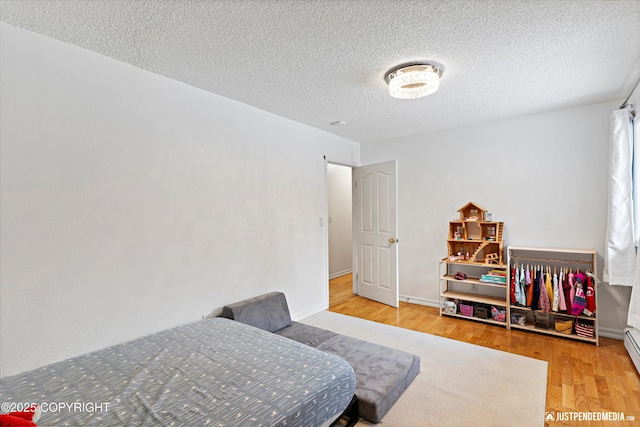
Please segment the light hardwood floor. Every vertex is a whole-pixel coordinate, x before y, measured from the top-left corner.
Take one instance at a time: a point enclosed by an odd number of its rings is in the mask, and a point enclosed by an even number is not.
[[[636,421],[586,421],[582,420],[550,421],[545,424],[550,427],[571,426],[640,426],[640,377],[629,357],[622,340],[600,337],[600,346],[526,331],[510,330],[501,327],[468,320],[440,316],[437,308],[401,302],[399,310],[352,294],[352,278],[350,274],[330,280],[330,311],[449,338],[546,361],[549,363],[546,402],[546,411],[556,416],[556,412],[563,412],[565,417],[586,417],[597,416],[601,412],[622,412],[627,417],[634,417]],[[499,393],[499,390],[491,390],[491,385],[487,384],[486,396],[489,400],[492,393]],[[597,412],[593,416],[585,413]]]

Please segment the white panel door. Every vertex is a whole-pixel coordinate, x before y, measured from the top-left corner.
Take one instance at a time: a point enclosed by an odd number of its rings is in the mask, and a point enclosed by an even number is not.
[[[397,169],[395,160],[387,162],[355,168],[356,218],[355,236],[356,242],[356,271],[357,291],[359,295],[398,308],[398,271],[397,232]]]

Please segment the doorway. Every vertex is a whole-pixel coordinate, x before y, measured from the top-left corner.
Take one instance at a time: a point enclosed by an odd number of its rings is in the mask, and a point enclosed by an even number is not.
[[[328,239],[329,279],[332,284],[340,283],[339,289],[329,289],[329,306],[342,298],[353,295],[354,291],[352,278],[353,266],[353,194],[352,190],[353,182],[353,169],[349,166],[327,163]]]

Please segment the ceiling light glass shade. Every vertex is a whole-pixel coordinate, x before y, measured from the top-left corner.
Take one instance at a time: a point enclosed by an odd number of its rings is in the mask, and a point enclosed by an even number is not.
[[[388,83],[389,87],[389,93],[392,97],[400,99],[413,99],[423,97],[431,94],[438,90],[442,72],[441,68],[431,64],[413,64],[393,69],[386,74],[385,79]]]

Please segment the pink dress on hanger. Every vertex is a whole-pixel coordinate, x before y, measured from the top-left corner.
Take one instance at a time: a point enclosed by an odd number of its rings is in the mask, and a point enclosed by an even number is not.
[[[549,312],[551,307],[549,297],[547,291],[547,287],[543,284],[541,283],[540,289],[539,302],[539,309],[544,312],[547,313]]]
[[[567,308],[567,313],[570,314],[572,313],[572,308],[575,295],[574,275],[571,271],[568,275],[568,286],[569,284],[568,291],[569,291],[568,295],[569,297],[566,302]]]
[[[565,276],[564,271],[561,269],[559,277],[559,310],[562,311],[566,311],[567,307],[566,304],[564,288],[564,283],[566,279]]]

